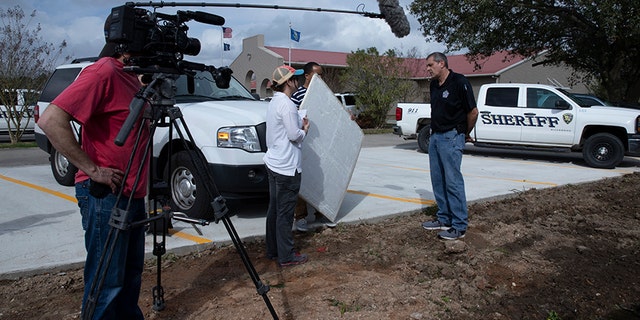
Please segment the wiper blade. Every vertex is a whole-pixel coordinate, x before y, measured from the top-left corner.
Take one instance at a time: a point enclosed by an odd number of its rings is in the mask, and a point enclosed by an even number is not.
[[[225,100],[255,100],[254,98],[246,97],[247,96],[235,95],[228,95],[230,96],[226,96],[220,97],[220,99]]]
[[[200,101],[205,100],[222,100],[219,98],[215,98],[210,96],[204,95],[183,94],[182,94],[180,95],[175,95],[175,96],[176,99],[185,100]]]

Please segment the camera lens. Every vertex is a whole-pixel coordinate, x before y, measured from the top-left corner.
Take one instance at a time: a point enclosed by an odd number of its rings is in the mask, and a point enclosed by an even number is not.
[[[183,54],[188,55],[194,56],[198,55],[201,49],[201,44],[199,40],[195,38],[184,37],[186,38],[178,44],[178,46],[181,50]]]

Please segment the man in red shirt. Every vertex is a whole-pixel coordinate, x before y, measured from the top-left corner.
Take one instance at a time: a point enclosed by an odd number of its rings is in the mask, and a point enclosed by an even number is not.
[[[38,123],[56,149],[79,169],[76,178],[76,195],[82,218],[82,226],[85,231],[85,245],[87,254],[84,272],[85,288],[82,310],[85,314],[90,289],[100,265],[99,261],[112,228],[109,223],[113,207],[128,210],[129,223],[142,220],[146,218],[144,198],[147,188],[148,162],[143,159],[143,150],[134,153],[135,138],[130,136],[122,146],[116,146],[114,141],[129,113],[129,104],[142,86],[136,75],[122,70],[129,55],[117,53],[113,44],[107,44],[96,63],[84,69],[76,80],[51,103],[42,114]],[[110,264],[101,266],[108,269],[103,283],[97,295],[98,299],[93,310],[93,319],[144,319],[138,304],[144,259],[144,227],[137,227],[120,231],[116,240],[110,242],[114,251]],[[139,127],[144,126],[139,146],[146,146],[149,137],[148,122],[140,120],[130,132],[138,132]],[[73,119],[82,125],[81,144],[77,141],[69,123]],[[128,175],[123,175],[133,153],[132,166]],[[134,181],[139,170],[141,175],[134,191]],[[102,194],[95,192],[97,186],[103,186]],[[118,200],[117,194],[121,188],[123,197]],[[129,197],[133,198],[129,205]]]

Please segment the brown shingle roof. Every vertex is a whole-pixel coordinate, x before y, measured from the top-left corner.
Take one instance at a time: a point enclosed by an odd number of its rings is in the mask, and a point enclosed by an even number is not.
[[[466,55],[448,55],[449,67],[456,72],[467,76],[496,75],[522,62],[525,59],[521,56],[511,57],[506,61],[507,53],[502,51],[478,62],[483,68],[475,71],[475,64],[468,61]],[[314,61],[324,66],[343,67],[347,67],[347,55],[351,53],[296,49],[291,48],[291,60],[292,64],[302,65],[310,61]],[[416,79],[427,78],[426,69],[424,65],[424,58],[420,59],[408,58],[404,62],[414,71],[412,78]],[[285,61],[289,60],[289,48],[265,46],[265,47],[283,57]]]

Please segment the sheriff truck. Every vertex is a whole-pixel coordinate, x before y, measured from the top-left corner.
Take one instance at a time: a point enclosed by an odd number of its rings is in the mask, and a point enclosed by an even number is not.
[[[474,139],[473,145],[481,147],[501,147],[544,150],[557,150],[581,152],[585,161],[589,166],[597,168],[615,168],[623,159],[625,155],[640,156],[640,110],[609,106],[594,106],[588,105],[565,89],[541,84],[507,83],[482,85],[478,93],[477,104],[479,114],[477,123],[471,135]],[[394,128],[394,133],[406,139],[417,139],[421,151],[428,152],[430,119],[431,109],[429,104],[419,103],[398,103],[396,110],[397,124]]]

